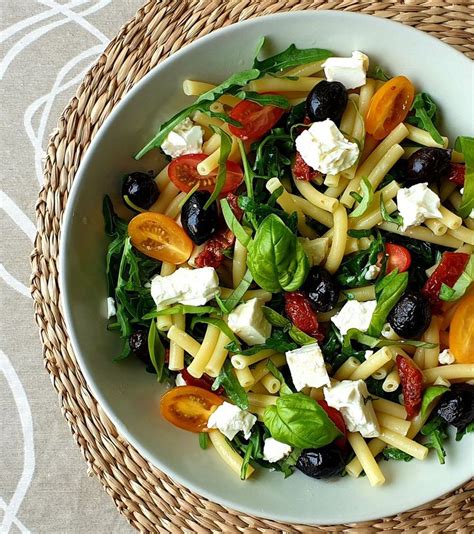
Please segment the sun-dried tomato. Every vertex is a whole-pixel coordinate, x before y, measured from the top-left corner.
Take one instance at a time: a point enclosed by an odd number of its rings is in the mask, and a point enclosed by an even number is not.
[[[465,186],[464,185],[465,177],[465,165],[457,163],[451,163],[448,175],[447,174],[447,179],[452,182],[461,187]]]
[[[216,269],[221,265],[224,259],[224,251],[230,248],[233,244],[235,240],[234,234],[228,229],[218,231],[214,236],[205,243],[203,251],[196,257],[195,263],[197,267],[204,267],[208,266]]]
[[[311,168],[303,159],[300,153],[297,150],[296,155],[294,162],[292,166],[292,172],[294,177],[299,180],[306,181],[310,181],[316,178],[321,175],[321,173]]]
[[[286,314],[295,326],[305,333],[319,341],[323,340],[323,335],[319,328],[317,317],[311,306],[309,299],[301,292],[288,292],[284,294],[285,300],[285,310]]]
[[[186,385],[195,386],[205,389],[212,392],[212,386],[215,379],[204,373],[200,378],[196,378],[191,375],[186,368],[179,372],[181,373],[183,379],[186,383]],[[222,387],[219,387],[214,393],[218,395],[224,395],[225,391]]]
[[[242,217],[243,213],[243,211],[238,205],[238,196],[233,193],[228,193],[226,197],[226,201],[227,200],[232,211],[235,217],[240,221]]]
[[[423,386],[423,374],[411,359],[397,354],[396,361],[397,367],[399,374],[401,383],[405,408],[409,419],[413,419],[418,413],[421,407]]]

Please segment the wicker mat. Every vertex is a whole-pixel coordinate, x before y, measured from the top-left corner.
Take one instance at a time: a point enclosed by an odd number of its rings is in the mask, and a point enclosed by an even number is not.
[[[152,466],[120,435],[92,396],[77,364],[68,338],[60,305],[58,281],[58,245],[62,218],[71,185],[80,162],[92,139],[112,109],[127,91],[158,63],[185,44],[214,30],[241,20],[282,11],[310,9],[335,9],[359,12],[396,20],[430,33],[474,59],[474,2],[470,0],[445,1],[441,0],[419,0],[367,2],[354,1],[240,0],[163,0],[149,2],[121,30],[89,72],[60,118],[48,148],[45,169],[45,183],[37,205],[38,233],[32,258],[32,293],[35,303],[36,320],[40,330],[46,367],[60,398],[63,413],[88,465],[90,474],[96,475],[121,512],[133,526],[144,532],[263,532],[274,531],[297,532],[367,532],[390,531],[429,532],[474,532],[474,513],[469,498],[474,495],[474,482],[425,506],[388,519],[351,525],[316,527],[289,525],[241,514],[204,499],[172,481],[168,476]]]

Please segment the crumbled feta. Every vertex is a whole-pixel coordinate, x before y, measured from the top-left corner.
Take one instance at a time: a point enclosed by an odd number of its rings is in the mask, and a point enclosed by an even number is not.
[[[211,415],[207,423],[207,427],[211,429],[216,428],[230,440],[232,440],[238,432],[243,431],[245,439],[249,439],[251,434],[251,430],[257,419],[254,415],[234,405],[224,401]]]
[[[163,309],[170,305],[177,303],[185,305],[201,306],[205,304],[219,293],[219,281],[218,276],[214,268],[210,267],[205,267],[196,269],[180,268],[170,275],[166,276],[158,275],[152,279],[151,288],[151,295],[155,302],[158,310]]]
[[[369,327],[372,317],[372,316],[377,304],[376,300],[373,300],[365,302],[359,302],[356,300],[348,300],[338,314],[332,317],[331,320],[339,330],[342,335],[345,335],[350,329],[355,328],[365,333]]]
[[[171,131],[162,143],[161,147],[164,153],[174,158],[187,154],[202,153],[203,134],[203,130],[200,126],[196,125],[188,118],[186,118]]]
[[[440,365],[447,365],[452,364],[455,362],[455,358],[451,351],[449,349],[445,349],[439,354],[438,359],[438,361]]]
[[[346,89],[353,89],[365,85],[366,81],[366,75],[369,64],[369,58],[364,54],[358,51],[354,51],[351,58],[343,57],[332,57],[327,59],[323,65],[325,76],[328,81],[337,81],[342,83]]]
[[[292,450],[291,446],[278,441],[271,437],[265,439],[264,443],[263,454],[263,459],[271,463],[275,463],[288,456]]]
[[[246,343],[249,345],[263,344],[270,335],[272,327],[264,315],[263,310],[264,303],[261,299],[253,298],[235,308],[228,316],[228,325],[230,329]]]
[[[419,183],[407,188],[402,188],[397,193],[397,206],[403,221],[402,231],[404,231],[409,227],[415,225],[419,225],[424,222],[427,218],[443,218],[439,208],[441,203],[439,196],[430,189],[427,183]]]
[[[376,437],[380,434],[380,430],[376,415],[364,380],[345,380],[330,388],[324,388],[324,396],[328,405],[340,411],[342,415],[347,427],[350,432],[360,432],[363,437],[370,438]]]
[[[297,391],[301,391],[304,387],[312,387],[316,388],[330,384],[330,379],[326,369],[324,359],[320,348],[317,342],[286,352],[286,358],[294,385]]]
[[[367,281],[373,280],[377,278],[379,273],[380,273],[381,268],[376,265],[371,265],[368,270],[364,276],[365,280],[369,280]]]
[[[107,318],[109,319],[115,316],[116,316],[116,308],[115,301],[112,297],[108,297],[106,301],[107,307]]]
[[[382,329],[381,333],[382,337],[383,337],[390,340],[399,340],[400,338],[396,332],[394,331],[389,323],[385,323]]]
[[[364,356],[366,360],[370,358],[374,353],[374,351],[372,350],[366,350],[364,354]]]
[[[332,120],[328,119],[324,121],[313,123],[310,128],[303,131],[296,139],[296,148],[305,162],[312,168],[324,174],[336,174],[351,167],[355,163],[359,156],[359,149],[357,144],[349,141],[342,134]]]
[[[181,373],[178,373],[175,379],[175,385],[178,387],[182,386],[186,386],[187,384],[183,377]]]

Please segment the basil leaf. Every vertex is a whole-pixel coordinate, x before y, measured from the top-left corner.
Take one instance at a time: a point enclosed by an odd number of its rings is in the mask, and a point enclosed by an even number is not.
[[[309,261],[302,246],[296,237],[277,215],[271,214],[266,217],[257,230],[254,238],[249,245],[247,263],[255,282],[264,289],[271,292],[288,291],[295,291],[304,283],[309,270]]]
[[[270,358],[268,359],[266,365],[272,375],[279,380],[281,384],[279,394],[280,396],[292,394],[293,392],[286,383],[283,375],[275,365]]]
[[[287,98],[281,95],[271,94],[262,94],[255,92],[241,90],[236,95],[237,97],[243,99],[258,103],[262,106],[266,106],[268,105],[281,108],[286,110],[290,108],[290,104]]]
[[[436,143],[443,145],[443,140],[435,125],[438,113],[437,106],[429,94],[423,92],[416,94],[410,110],[412,113],[406,118],[407,122],[416,126],[428,132]]]
[[[219,196],[226,182],[227,170],[227,160],[232,147],[232,140],[229,134],[227,134],[223,129],[211,125],[212,130],[220,135],[220,146],[218,164],[218,170],[214,190],[204,206],[204,210],[207,210],[211,205]]]
[[[191,328],[193,328],[197,323],[210,324],[218,328],[235,344],[240,347],[240,343],[238,339],[229,327],[224,320],[218,318],[208,317],[198,317],[193,318],[191,322]]]
[[[401,345],[399,346],[407,345],[419,348],[435,348],[437,344],[425,342],[417,340],[409,340],[405,339],[395,340],[374,337],[364,333],[357,329],[353,328],[348,331],[344,337],[342,349],[345,354],[351,355],[354,351],[352,347],[352,340],[371,348],[379,348],[387,346]]]
[[[376,283],[376,294],[379,293],[377,296],[377,304],[373,314],[369,328],[367,332],[369,336],[379,336],[390,312],[407,288],[408,282],[408,272],[398,273],[394,271],[380,281],[384,284],[382,289],[378,291]]]
[[[302,393],[292,393],[278,398],[275,405],[267,407],[264,413],[263,419],[273,438],[279,441],[298,448],[319,448],[330,443],[340,436],[340,432],[321,406],[314,400]]]
[[[394,215],[389,214],[385,205],[383,197],[383,193],[381,193],[380,202],[380,209],[383,221],[390,222],[395,224],[399,227],[403,225],[403,220],[402,216],[398,214],[399,215],[392,216]]]
[[[373,201],[374,195],[374,191],[372,186],[366,177],[362,177],[361,188],[362,195],[357,208],[352,211],[349,215],[349,217],[358,217],[364,214],[367,210]]]
[[[242,280],[229,297],[222,302],[223,307],[224,306],[226,314],[230,313],[240,302],[246,292],[250,286],[253,280],[252,276],[249,270],[247,269]]]
[[[255,345],[247,349],[242,350],[233,343],[228,344],[226,347],[230,352],[245,355],[253,355],[265,349],[272,349],[278,352],[284,352],[296,349],[298,345],[292,341],[286,333],[281,330],[274,330],[269,338],[263,344]]]
[[[235,404],[245,411],[248,407],[249,403],[247,394],[236,377],[232,366],[230,360],[227,359],[224,364],[219,375],[215,380],[212,386],[212,390],[215,391],[222,386],[226,392],[226,396]]]
[[[474,137],[461,136],[456,139],[455,146],[455,150],[462,152],[465,160],[465,170],[464,191],[461,204],[458,210],[458,215],[464,218],[469,217],[474,209]]]
[[[368,73],[368,77],[376,79],[384,82],[390,80],[391,78],[383,69],[381,66],[377,65]]]
[[[289,336],[298,344],[302,346],[316,343],[316,339],[310,336],[298,328],[296,326],[292,325],[288,332]]]
[[[219,313],[219,309],[215,307],[211,306],[197,306],[183,305],[180,304],[158,311],[149,312],[142,317],[143,320],[148,320],[157,317],[165,315],[184,314],[204,314]]]
[[[432,403],[436,399],[445,393],[450,388],[443,386],[428,386],[423,393],[422,403],[421,410],[421,414],[422,418],[425,415],[428,408]]]
[[[455,301],[461,298],[474,281],[474,256],[472,253],[468,262],[463,272],[455,283],[453,287],[451,288],[444,283],[442,284],[439,296],[441,300],[446,301]]]
[[[204,450],[207,449],[209,442],[209,438],[208,433],[204,432],[200,432],[199,435],[199,442],[200,448]]]
[[[282,328],[286,331],[291,327],[291,321],[271,308],[264,306],[262,310],[265,317],[270,323],[273,326],[277,327]]]
[[[157,377],[158,382],[162,382],[164,366],[165,349],[159,335],[157,327],[156,320],[151,320],[148,336],[148,349],[150,357],[153,367],[156,371]]]
[[[251,239],[250,237],[235,216],[227,200],[228,199],[221,199],[221,207],[223,216],[228,227],[232,232],[236,238],[244,247],[248,246]]]
[[[399,461],[410,462],[408,461],[414,460],[412,456],[397,448],[390,448],[388,447],[383,450],[383,455],[386,460],[390,460],[391,459]]]
[[[332,54],[329,50],[315,48],[299,49],[292,43],[287,49],[280,53],[261,61],[256,57],[253,65],[254,69],[258,69],[262,74],[267,73],[274,73],[292,67],[300,65],[324,60],[332,56]]]

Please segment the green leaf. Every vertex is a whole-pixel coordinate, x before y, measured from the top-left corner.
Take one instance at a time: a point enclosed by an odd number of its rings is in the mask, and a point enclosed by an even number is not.
[[[204,432],[200,432],[199,435],[199,444],[200,448],[204,450],[207,449],[209,442],[209,437],[208,433]]]
[[[423,92],[416,94],[410,110],[414,114],[410,114],[407,118],[406,121],[428,132],[436,143],[443,145],[443,140],[435,125],[437,121],[437,114],[438,116],[437,106],[429,94]]]
[[[458,215],[464,218],[469,217],[469,216],[474,208],[474,137],[462,136],[456,139],[455,145],[455,149],[463,154],[465,161],[465,168],[464,191],[461,204],[458,210]]]
[[[383,455],[386,460],[394,459],[393,460],[408,462],[412,460],[413,458],[412,456],[397,448],[390,448],[388,447],[383,450]]]
[[[400,346],[407,345],[419,348],[435,348],[437,344],[416,340],[409,340],[405,339],[395,340],[391,340],[384,338],[378,338],[364,333],[357,329],[353,328],[347,332],[343,339],[343,352],[350,355],[354,352],[352,345],[352,340],[371,348],[380,348],[386,346]]]
[[[278,352],[284,352],[296,349],[299,345],[292,341],[288,334],[280,330],[275,329],[270,337],[266,339],[265,343],[253,346],[247,349],[243,350],[234,344],[228,344],[226,348],[233,353],[245,355],[253,355],[265,349],[272,349]]]
[[[294,471],[297,462],[302,451],[298,448],[294,448],[290,454],[286,458],[275,464],[273,464],[276,468],[284,474],[284,479],[292,475]]]
[[[374,191],[372,186],[366,177],[362,177],[361,188],[362,195],[357,208],[352,211],[349,215],[349,217],[359,217],[363,215],[367,210],[373,201],[374,197]]]
[[[246,478],[248,466],[250,464],[250,460],[255,459],[262,455],[260,454],[263,444],[261,439],[261,435],[259,431],[253,431],[251,435],[247,446],[245,451],[241,468],[240,476],[241,480],[245,480]]]
[[[264,413],[264,422],[274,439],[298,448],[319,448],[330,443],[340,436],[340,432],[321,406],[314,400],[302,393],[292,393],[278,398],[275,405],[267,407]]]
[[[395,224],[399,227],[403,225],[403,219],[401,215],[400,214],[396,215],[392,215],[388,212],[384,202],[383,193],[381,193],[380,200],[380,212],[381,210],[382,219],[387,222],[390,222]]]
[[[266,365],[272,375],[279,380],[281,385],[279,393],[280,396],[292,394],[293,392],[288,385],[287,385],[283,375],[275,365],[271,359],[268,359]]]
[[[220,134],[220,147],[218,163],[218,172],[214,189],[211,195],[205,204],[204,208],[206,211],[219,196],[226,182],[227,170],[227,160],[232,147],[232,140],[229,134],[220,128],[219,127],[211,126],[214,132]]]
[[[192,329],[198,323],[207,324],[211,324],[216,327],[220,330],[234,343],[240,347],[240,342],[224,320],[218,318],[208,317],[202,317],[198,316],[192,318],[191,325]]]
[[[316,342],[315,338],[310,336],[298,328],[296,326],[292,325],[288,332],[289,336],[298,344],[302,346],[310,344],[314,344]]]
[[[462,440],[462,439],[466,434],[474,432],[474,421],[473,421],[467,425],[464,429],[460,430],[457,431],[455,439],[458,441]]]
[[[228,227],[232,232],[236,238],[244,247],[248,246],[251,239],[249,235],[244,228],[237,219],[234,214],[227,200],[228,199],[221,199],[221,207],[223,216]]]
[[[371,237],[373,233],[371,229],[366,229],[358,230],[350,229],[347,231],[347,235],[354,238],[359,239],[369,237]]]
[[[194,306],[178,304],[174,306],[157,311],[153,311],[146,314],[142,317],[143,320],[147,320],[152,319],[156,317],[163,316],[179,314],[218,314],[221,312],[218,308],[211,306]]]
[[[238,138],[238,143],[243,165],[244,175],[244,181],[246,186],[247,196],[252,199],[254,195],[253,186],[253,182],[255,175],[250,166],[247,156],[246,152],[245,147],[242,140]]]
[[[304,283],[309,270],[309,261],[301,244],[296,237],[277,215],[271,214],[266,217],[257,230],[253,241],[249,244],[247,262],[249,268],[256,283],[264,289],[271,292],[288,291],[295,291]]]
[[[287,98],[281,95],[271,94],[263,94],[255,92],[241,90],[236,95],[237,97],[243,99],[258,103],[262,106],[267,106],[267,105],[281,108],[286,110],[290,108],[290,104]]]
[[[271,308],[266,306],[263,306],[262,310],[265,317],[270,323],[272,325],[288,331],[291,326],[291,321]]]
[[[242,280],[241,281],[228,298],[223,301],[222,304],[224,306],[226,314],[230,313],[241,301],[244,295],[250,286],[253,280],[252,276],[249,270],[247,269]]]
[[[440,427],[427,434],[427,440],[423,443],[426,447],[435,449],[437,454],[440,465],[445,463],[446,452],[444,448],[444,441],[447,439],[448,435],[445,429]]]
[[[156,320],[151,320],[148,336],[148,348],[150,359],[155,370],[157,375],[158,382],[162,381],[163,377],[165,349],[159,335],[157,328]]]
[[[455,301],[460,299],[466,292],[474,281],[474,255],[471,254],[468,262],[463,272],[455,283],[452,288],[443,283],[441,287],[440,294],[440,299],[444,301]]]
[[[204,112],[208,115],[213,118],[217,118],[227,123],[237,127],[242,127],[242,124],[238,121],[230,117],[227,113],[221,112],[216,112],[209,110],[204,110]]]
[[[215,380],[212,386],[212,390],[215,391],[221,386],[225,389],[226,395],[231,401],[242,409],[246,410],[249,405],[248,396],[236,377],[233,368],[229,359],[227,359],[224,364],[219,375]]]
[[[421,416],[423,417],[426,413],[430,405],[439,397],[449,390],[449,387],[442,386],[436,385],[438,386],[430,386],[424,390],[423,394],[421,410]]]
[[[384,82],[390,80],[391,78],[383,69],[381,66],[377,65],[368,73],[368,77],[376,79]]]
[[[281,71],[287,68],[324,60],[332,56],[332,54],[329,50],[315,48],[299,49],[292,43],[286,50],[280,53],[261,61],[255,58],[253,66],[254,68],[259,70],[262,74],[267,73],[273,73]]]

